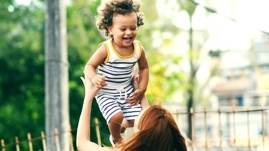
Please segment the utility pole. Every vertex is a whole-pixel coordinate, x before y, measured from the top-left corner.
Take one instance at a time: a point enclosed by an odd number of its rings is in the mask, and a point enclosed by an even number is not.
[[[45,104],[46,134],[47,150],[50,151],[60,149],[60,150],[69,151],[69,132],[68,134],[69,126],[69,115],[68,76],[68,68],[67,49],[66,10],[65,0],[45,0]],[[56,128],[59,133],[59,145],[56,143],[55,138],[53,135]]]

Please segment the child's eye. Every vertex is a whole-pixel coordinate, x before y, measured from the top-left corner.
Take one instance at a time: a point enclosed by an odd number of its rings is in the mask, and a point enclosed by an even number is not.
[[[134,31],[138,28],[135,27],[136,28],[132,28],[130,29]]]
[[[121,31],[125,31],[127,29],[123,28],[120,28]]]

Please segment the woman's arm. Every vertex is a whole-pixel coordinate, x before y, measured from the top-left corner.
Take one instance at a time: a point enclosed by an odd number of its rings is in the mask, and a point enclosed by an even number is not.
[[[82,80],[85,88],[85,93],[83,105],[81,113],[79,120],[77,132],[77,137],[76,144],[79,151],[95,151],[114,150],[112,149],[104,148],[100,146],[95,143],[90,141],[90,117],[92,104],[92,100],[99,90],[99,89],[96,88],[89,79],[85,76],[86,77],[81,77]]]

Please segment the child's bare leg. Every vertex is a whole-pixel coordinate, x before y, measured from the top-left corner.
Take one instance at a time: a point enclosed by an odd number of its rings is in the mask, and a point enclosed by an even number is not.
[[[133,127],[134,123],[134,120],[128,120],[128,121],[125,119],[123,119],[123,121],[121,125],[121,131],[119,132],[124,133],[126,129],[126,128]]]
[[[110,120],[108,124],[109,130],[112,136],[113,140],[115,144],[118,143],[120,143],[122,140],[122,138],[120,134],[121,129],[121,125],[123,121],[123,116],[122,112],[118,112],[120,113],[115,114]]]

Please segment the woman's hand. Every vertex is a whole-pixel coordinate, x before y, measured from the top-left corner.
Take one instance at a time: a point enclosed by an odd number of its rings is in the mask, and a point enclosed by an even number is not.
[[[96,95],[101,88],[96,87],[84,73],[84,77],[80,77],[84,85],[85,91],[85,97],[88,95]]]

